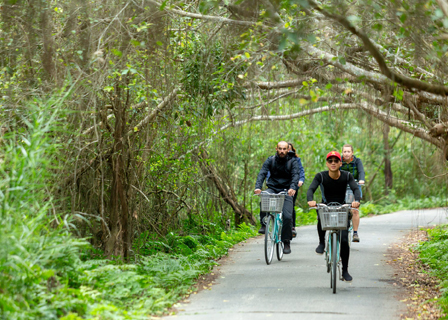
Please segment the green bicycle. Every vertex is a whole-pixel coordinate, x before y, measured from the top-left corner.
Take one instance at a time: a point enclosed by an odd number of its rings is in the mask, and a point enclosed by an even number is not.
[[[263,221],[266,227],[265,234],[264,250],[265,256],[265,260],[268,265],[272,262],[274,251],[274,245],[276,248],[277,258],[280,262],[283,257],[283,242],[281,241],[282,221],[282,211],[286,192],[281,192],[278,194],[272,194],[264,191],[260,194],[261,206],[261,210],[267,212],[268,212]]]
[[[339,279],[342,280],[342,274],[340,266],[340,253],[341,231],[346,230],[351,231],[350,209],[354,209],[349,204],[329,203],[328,205],[322,204],[317,204],[317,208],[322,227],[322,230],[329,230],[326,234],[326,246],[325,256],[327,271],[330,275],[330,286],[333,290],[334,295],[336,293],[337,275],[337,270],[339,270]],[[348,239],[351,239],[350,234]]]

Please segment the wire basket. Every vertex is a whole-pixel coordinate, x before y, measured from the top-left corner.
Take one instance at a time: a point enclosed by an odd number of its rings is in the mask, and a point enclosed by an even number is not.
[[[348,226],[348,218],[350,209],[348,207],[336,206],[329,206],[323,207],[318,209],[319,217],[321,224],[323,230],[346,230]]]
[[[265,212],[269,212],[278,213],[282,212],[285,196],[284,194],[262,194],[264,193],[260,194],[261,206],[261,211]]]

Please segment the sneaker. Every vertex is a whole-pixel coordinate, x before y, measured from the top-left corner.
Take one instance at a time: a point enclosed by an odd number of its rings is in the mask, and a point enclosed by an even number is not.
[[[347,272],[349,271],[343,271],[342,274],[342,280],[347,282],[351,282],[353,280],[352,276]]]
[[[258,233],[263,234],[265,234],[265,228],[266,230],[265,226],[262,225],[260,229],[259,228]]]
[[[360,242],[359,236],[358,233],[354,233],[353,236],[353,237],[352,241],[355,242]]]
[[[297,232],[295,228],[296,227],[292,227],[292,236],[294,239],[297,235]]]
[[[286,240],[284,241],[283,242],[284,246],[283,251],[284,254],[289,254],[291,253],[290,242],[291,241]]]
[[[318,254],[322,255],[324,253],[325,245],[325,244],[320,243],[316,249],[315,252]]]

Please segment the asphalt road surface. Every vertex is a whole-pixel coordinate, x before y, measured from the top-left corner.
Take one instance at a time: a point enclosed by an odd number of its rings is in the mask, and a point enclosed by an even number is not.
[[[386,263],[387,259],[386,253],[391,244],[398,241],[410,231],[423,227],[447,222],[448,210],[444,209],[407,211],[361,219],[359,232],[360,243],[352,243],[349,270],[354,280],[350,283],[338,281],[336,295],[330,288],[330,276],[326,271],[324,256],[316,254],[314,250],[318,243],[316,226],[298,227],[298,237],[291,242],[292,253],[284,256],[283,261],[277,261],[276,255],[271,265],[266,265],[264,258],[264,238],[260,236],[235,246],[224,264],[219,267],[220,272],[218,277],[210,288],[191,295],[187,302],[181,302],[175,306],[179,312],[173,316],[167,316],[162,319],[200,320],[204,319],[223,320],[279,319],[283,320],[296,319],[399,319],[407,306],[399,300],[399,289],[393,285],[393,268]]]

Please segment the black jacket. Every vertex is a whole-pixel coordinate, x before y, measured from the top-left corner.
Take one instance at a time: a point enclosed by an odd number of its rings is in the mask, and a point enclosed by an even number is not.
[[[270,176],[267,182],[268,188],[272,189],[277,192],[280,192],[286,189],[287,190],[291,189],[298,190],[299,172],[299,167],[298,163],[295,158],[291,158],[290,155],[283,159],[278,157],[278,155],[269,157],[264,163],[258,175],[255,187],[255,189],[261,189],[268,172],[270,172]],[[272,158],[275,157],[274,165],[272,167]],[[290,163],[288,166],[288,161]]]
[[[359,202],[361,198],[361,193],[351,173],[342,171],[340,177],[337,179],[332,179],[329,175],[329,171],[323,171],[316,174],[307,192],[307,201],[313,201],[313,195],[317,188],[321,185],[323,186],[323,191],[325,199],[324,203],[336,202],[342,204],[345,202],[345,197],[348,184],[349,185],[354,194],[355,200]]]

